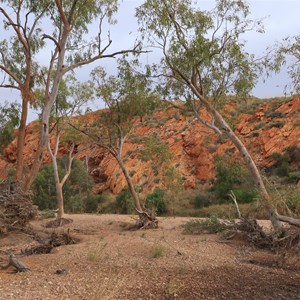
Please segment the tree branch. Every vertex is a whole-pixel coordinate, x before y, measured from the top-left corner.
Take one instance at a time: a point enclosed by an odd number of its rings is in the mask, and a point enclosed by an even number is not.
[[[99,59],[106,58],[115,58],[115,56],[116,56],[129,53],[148,53],[148,51],[137,50],[138,46],[138,45],[133,48],[133,49],[117,51],[113,53],[104,55],[103,54],[102,52],[99,54],[89,59],[81,61],[63,69],[63,74],[65,74],[70,71],[87,64],[89,64]]]
[[[60,0],[55,0],[56,5],[58,9],[60,15],[65,27],[69,30],[71,29],[70,23],[69,23],[67,18],[63,10],[62,5]]]
[[[69,152],[68,159],[69,159],[68,163],[68,167],[66,173],[61,181],[61,185],[63,186],[68,178],[71,172],[72,163],[74,159],[73,153],[74,151],[75,144],[73,141]]]
[[[1,69],[18,83],[18,85],[22,85],[22,83],[20,79],[12,72],[4,66],[2,65],[0,65],[0,69]]]

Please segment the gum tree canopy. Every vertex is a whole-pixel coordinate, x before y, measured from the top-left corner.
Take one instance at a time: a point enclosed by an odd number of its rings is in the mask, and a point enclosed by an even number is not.
[[[22,190],[27,191],[39,171],[49,134],[49,115],[56,99],[60,82],[66,74],[78,68],[104,58],[112,58],[127,53],[135,53],[140,52],[138,43],[130,48],[110,52],[112,41],[107,27],[116,23],[113,17],[118,8],[118,0],[87,1],[81,0],[57,0],[53,1],[45,0],[40,1],[32,0],[22,0],[20,1],[1,1],[0,11],[4,24],[4,28],[8,29],[9,38],[5,39],[1,36],[0,47],[0,68],[5,80],[0,87],[17,89],[21,91],[23,104],[22,117],[19,134],[22,132],[23,136],[18,138],[19,145],[17,157],[18,170],[16,179],[21,182]],[[40,136],[33,163],[27,173],[23,175],[22,150],[24,145],[28,103],[35,101],[35,91],[37,87],[44,92],[44,103],[42,108]],[[98,31],[93,37],[90,32],[91,27],[95,28],[95,24]],[[37,55],[42,55],[46,60],[37,62]],[[42,48],[46,44],[48,48]]]
[[[148,0],[139,7],[136,14],[139,20],[140,30],[143,36],[151,46],[161,51],[162,58],[159,64],[150,66],[148,71],[160,78],[159,88],[168,99],[184,98],[188,107],[194,112],[196,119],[210,128],[220,135],[228,137],[239,151],[252,175],[253,181],[260,193],[275,230],[282,231],[282,225],[279,221],[280,217],[273,206],[272,200],[266,188],[256,165],[243,143],[230,127],[220,112],[227,95],[247,96],[255,85],[258,72],[258,66],[253,55],[248,54],[245,49],[245,42],[242,37],[245,32],[255,30],[263,32],[260,21],[254,21],[249,18],[250,13],[248,5],[244,1],[218,0],[213,11],[203,11],[195,6],[192,1],[170,0]],[[201,108],[205,108],[210,115],[210,120],[203,119],[200,112]]]

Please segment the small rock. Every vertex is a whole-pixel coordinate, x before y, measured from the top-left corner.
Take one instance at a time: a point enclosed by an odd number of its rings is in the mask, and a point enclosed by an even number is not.
[[[68,273],[69,272],[65,269],[60,269],[56,270],[55,274],[60,275],[67,275]]]

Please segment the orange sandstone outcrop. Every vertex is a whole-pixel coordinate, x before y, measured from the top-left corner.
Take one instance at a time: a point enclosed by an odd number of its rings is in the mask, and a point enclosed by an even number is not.
[[[200,184],[208,184],[215,175],[214,156],[218,154],[228,153],[239,160],[239,154],[230,141],[221,139],[217,134],[189,116],[184,116],[177,113],[175,109],[166,109],[168,110],[155,112],[152,116],[145,117],[142,123],[137,118],[133,134],[137,137],[146,137],[156,133],[163,142],[167,144],[173,156],[171,163],[182,176],[185,188],[194,188]],[[295,96],[287,102],[261,102],[253,112],[239,114],[230,121],[234,126],[235,131],[246,145],[259,167],[269,166],[274,163],[271,158],[272,153],[282,153],[286,147],[293,146],[300,147],[300,98]],[[115,194],[120,192],[126,184],[125,179],[117,163],[111,155],[95,145],[90,145],[78,141],[76,157],[87,162],[89,171],[94,178],[96,185],[94,192],[109,190]],[[157,174],[153,169],[150,161],[143,161],[138,158],[138,153],[143,148],[143,144],[127,142],[124,146],[123,154],[125,164],[131,175],[134,184],[138,184],[149,189],[161,184],[159,178],[163,171],[159,169]],[[27,126],[25,148],[24,152],[26,164],[30,166],[35,152],[38,138],[38,129],[39,125],[36,120]],[[16,139],[4,151],[4,159],[0,159],[0,178],[7,176],[7,171],[16,161]],[[93,112],[83,116],[76,118],[74,122],[91,124],[98,118],[98,112]],[[225,106],[227,118],[235,114],[235,105]],[[59,155],[67,154],[66,144],[59,147]],[[47,153],[44,159],[44,163],[49,163],[50,159]],[[200,114],[207,119],[205,111]]]

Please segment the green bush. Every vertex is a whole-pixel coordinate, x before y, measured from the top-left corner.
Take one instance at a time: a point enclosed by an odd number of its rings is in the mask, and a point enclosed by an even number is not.
[[[257,196],[258,195],[257,190],[248,188],[241,188],[239,189],[234,189],[233,191],[237,199],[237,202],[240,203],[250,203],[255,200],[255,199]]]
[[[80,194],[76,194],[74,195],[69,197],[65,197],[64,202],[64,208],[66,212],[71,213],[81,213],[85,212],[85,208],[84,197]]]
[[[152,193],[147,195],[146,200],[146,206],[150,208],[154,208],[156,212],[157,215],[161,215],[167,213],[168,210],[167,205],[163,197],[164,197],[164,191],[156,187]]]
[[[243,166],[240,161],[233,160],[226,157],[216,157],[216,164],[217,178],[215,183],[211,190],[214,191],[217,199],[220,204],[227,202],[229,198],[228,195],[231,190],[236,194],[237,198],[240,203],[248,203],[252,201],[256,196],[256,192],[253,188],[251,184],[251,178],[248,171]]]
[[[221,222],[220,221],[216,215],[211,215],[208,219],[201,221],[203,220],[193,220],[189,221],[183,225],[184,230],[183,231],[184,234],[193,234],[212,233],[216,233],[224,231],[227,227],[228,226]]]
[[[85,202],[86,197],[89,195],[94,180],[89,176],[83,163],[78,160],[74,160],[72,166],[72,171],[70,176],[63,187],[64,205],[65,212],[77,213],[84,212],[86,207]],[[48,209],[52,210],[57,208],[57,198],[52,164],[44,166],[39,173],[33,184],[32,188],[34,195],[33,200],[34,204],[38,206],[40,210]],[[67,157],[58,158],[58,166],[60,179],[64,174],[65,166],[67,163]]]
[[[300,191],[295,189],[296,190],[293,190],[287,198],[287,202],[286,203],[289,208],[295,215],[299,215],[300,213]]]
[[[129,214],[133,213],[135,209],[133,199],[131,195],[130,191],[128,187],[126,187],[120,192],[116,198],[115,205],[116,213],[125,214]]]
[[[99,203],[101,203],[103,199],[101,195],[88,195],[85,200],[85,212],[90,213],[98,212],[98,207]]]
[[[291,170],[289,162],[289,156],[286,152],[282,154],[280,153],[275,152],[269,157],[276,161],[275,162],[271,168],[269,173],[276,175],[280,177],[288,177]]]
[[[287,147],[285,150],[285,151],[287,154],[289,158],[289,161],[292,162],[300,162],[300,148],[294,145],[293,146]]]
[[[299,180],[300,182],[300,171],[292,171],[294,172],[290,172],[288,175],[289,179],[290,182],[296,184]]]
[[[209,205],[213,203],[212,202],[207,195],[200,193],[196,195],[194,199],[194,208],[198,209],[201,208],[209,206]]]

